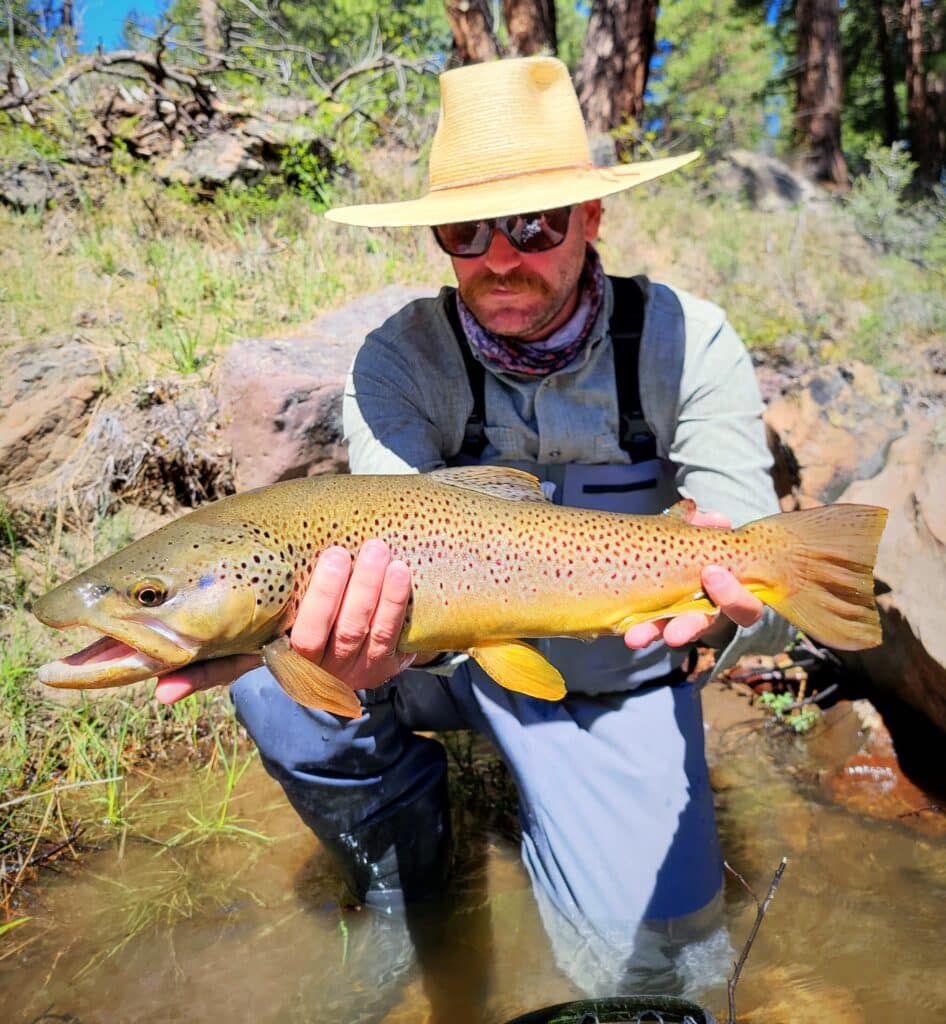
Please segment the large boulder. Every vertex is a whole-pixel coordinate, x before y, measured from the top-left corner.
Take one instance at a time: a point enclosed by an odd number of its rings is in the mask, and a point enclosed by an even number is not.
[[[120,362],[117,352],[64,336],[11,348],[4,355],[5,374],[0,380],[0,495],[9,510],[39,518],[52,514],[83,525],[127,500],[160,512],[174,512],[229,493],[233,489],[230,452],[218,436],[216,398],[210,390],[194,379],[143,382],[130,392],[109,393]]]
[[[775,478],[783,509],[804,508],[835,501],[851,482],[872,477],[883,467],[890,444],[906,432],[908,423],[906,396],[902,385],[865,364],[856,361],[846,366],[826,366],[803,372],[797,378],[782,382],[782,392],[771,399],[764,415],[775,460]]]
[[[748,201],[754,208],[769,212],[830,202],[828,194],[783,161],[768,155],[735,148],[713,166],[714,185],[716,190]]]
[[[0,379],[0,490],[6,494],[21,487],[33,486],[56,471],[63,462],[71,458],[88,426],[90,414],[105,391],[118,363],[117,356],[66,334],[8,349],[4,354],[4,371]]]
[[[225,438],[231,447],[235,461],[238,488],[242,490],[292,478],[347,469],[347,454],[342,442],[341,399],[344,380],[356,352],[366,334],[411,300],[437,293],[431,288],[391,286],[359,298],[313,322],[302,334],[281,338],[250,338],[235,342],[225,353],[217,374],[217,389]]]
[[[861,675],[880,693],[880,707],[894,699],[905,703],[935,727],[942,734],[946,734],[946,633],[943,616],[946,605],[946,415],[921,421],[891,447],[883,470],[870,480],[856,482],[846,489],[840,500],[883,505],[891,511],[881,544],[875,573],[884,639],[882,647],[845,656],[847,667]]]

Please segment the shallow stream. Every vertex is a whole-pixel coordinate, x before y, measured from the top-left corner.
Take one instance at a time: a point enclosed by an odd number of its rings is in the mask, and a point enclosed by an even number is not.
[[[152,1022],[377,1022],[381,1024],[497,1024],[529,1009],[582,996],[555,967],[513,840],[468,828],[453,909],[407,927],[350,906],[316,840],[301,829],[281,794],[255,761],[238,784],[225,831],[202,841],[200,823],[214,819],[223,792],[221,776],[183,767],[171,775],[133,780],[142,790],[127,812],[131,827],[112,848],[84,856],[80,866],[46,874],[32,896],[31,920],[0,940],[0,1022],[62,1021],[77,1024]],[[843,766],[861,743],[854,717],[842,707],[814,739],[776,738],[755,719],[747,725],[744,705],[726,697],[707,734],[725,857],[762,899],[782,856],[790,861],[749,955],[736,994],[740,1021],[774,1024],[862,1024],[946,1019],[946,834],[920,794],[890,797],[896,783],[878,764]],[[727,887],[727,917],[734,947],[741,948],[755,917],[755,903],[733,880]],[[727,997],[724,979],[697,995],[700,1002],[725,1022]],[[852,798],[843,778],[868,781],[876,793],[872,802]]]

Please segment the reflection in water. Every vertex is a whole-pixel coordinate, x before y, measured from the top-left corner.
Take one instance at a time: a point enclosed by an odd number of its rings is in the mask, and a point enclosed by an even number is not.
[[[180,770],[163,798],[154,786],[136,805],[157,815],[137,823],[122,846],[90,856],[73,876],[50,877],[26,910],[34,919],[15,931],[17,953],[10,936],[0,941],[0,1021],[67,1020],[78,1024],[171,1021],[337,1022],[496,1024],[534,1007],[582,997],[557,970],[514,842],[464,824],[457,831],[459,859],[454,886],[445,901],[416,908],[405,920],[350,905],[315,838],[300,827],[277,787],[255,765],[242,781],[233,811],[270,840],[229,837],[166,849],[141,834],[164,838],[179,830],[193,801],[207,799],[205,774]],[[815,753],[791,740],[777,743],[755,726],[711,730],[708,737],[725,857],[763,895],[782,855],[790,858],[787,870],[750,955],[736,994],[742,1022],[849,1024],[942,1016],[946,1011],[946,918],[946,838],[910,831],[901,819],[882,823],[827,803],[819,779],[841,753],[822,740]],[[741,946],[756,913],[750,898],[734,883],[726,893],[732,944]],[[718,983],[697,998],[725,1020],[726,986]]]

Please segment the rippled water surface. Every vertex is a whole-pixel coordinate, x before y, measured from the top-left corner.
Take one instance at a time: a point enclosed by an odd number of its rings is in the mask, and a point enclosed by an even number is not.
[[[555,968],[513,841],[469,827],[460,837],[464,847],[457,896],[450,909],[430,920],[390,921],[349,906],[323,852],[298,823],[276,787],[255,764],[241,780],[233,809],[238,827],[267,838],[235,831],[198,843],[195,820],[213,815],[222,780],[186,767],[165,778],[137,780],[145,789],[128,811],[133,826],[113,848],[85,856],[81,867],[46,875],[27,910],[33,919],[0,940],[0,1021],[6,1022],[278,1022],[501,1022],[528,1009],[582,996]],[[819,738],[803,745],[741,722],[739,705],[718,716],[708,734],[725,856],[762,898],[782,855],[790,860],[736,989],[740,1021],[856,1024],[946,1018],[946,842],[924,810],[882,821],[867,815],[864,802],[833,803],[842,760],[857,749],[857,731],[840,714]],[[728,920],[734,945],[740,948],[755,918],[755,904],[733,881],[727,889]],[[698,995],[701,1003],[725,1021],[726,985],[720,983]],[[882,770],[855,767],[849,778],[870,777],[878,794],[889,781]]]

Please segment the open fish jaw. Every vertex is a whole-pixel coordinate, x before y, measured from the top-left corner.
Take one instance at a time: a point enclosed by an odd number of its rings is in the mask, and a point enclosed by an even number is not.
[[[77,688],[92,688],[116,686],[146,679],[178,666],[182,663],[171,664],[146,654],[125,642],[110,636],[103,636],[82,650],[43,665],[38,669],[38,678],[43,683],[54,687]]]

